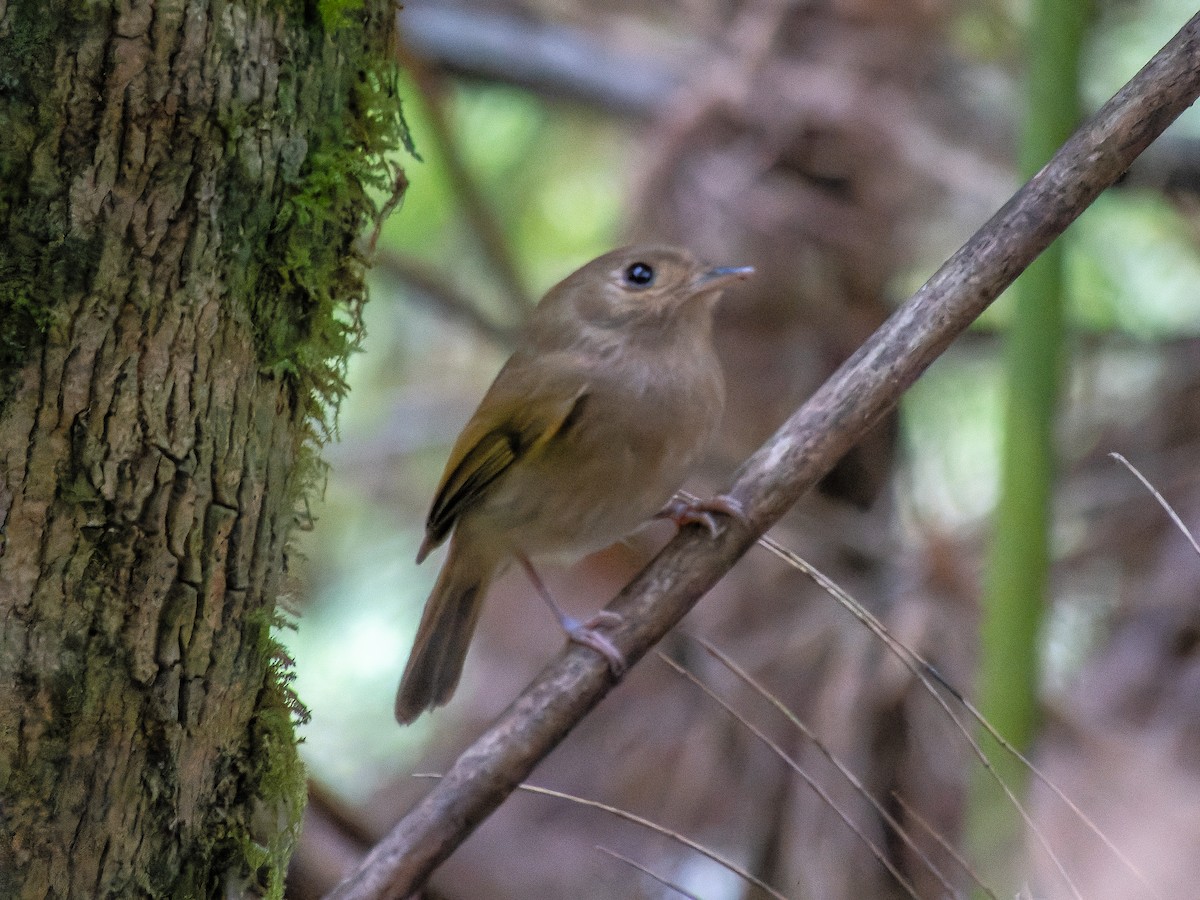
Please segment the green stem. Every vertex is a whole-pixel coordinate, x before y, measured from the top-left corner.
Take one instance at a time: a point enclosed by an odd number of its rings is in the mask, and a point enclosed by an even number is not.
[[[1006,395],[1000,493],[985,583],[978,694],[981,711],[1018,749],[1028,748],[1037,727],[1038,645],[1048,586],[1055,429],[1065,346],[1063,245],[1053,244],[1021,277],[1015,287],[1015,315],[1006,350]],[[1077,126],[1080,118],[1079,62],[1088,19],[1088,0],[1034,0],[1029,34],[1028,111],[1020,155],[1021,170],[1027,178],[1036,172]],[[968,818],[968,840],[981,872],[992,880],[1008,878],[1018,844],[1021,820],[990,777],[982,772],[973,785]],[[1021,796],[1027,775],[1010,757],[991,753],[998,774]]]

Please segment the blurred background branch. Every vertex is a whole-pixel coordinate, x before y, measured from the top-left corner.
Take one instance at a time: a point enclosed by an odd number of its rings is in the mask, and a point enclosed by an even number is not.
[[[649,119],[683,81],[682,71],[661,58],[620,50],[584,28],[545,21],[513,10],[489,9],[449,3],[420,3],[404,8],[398,19],[402,35],[414,54],[449,74],[514,85],[553,98],[591,105],[618,115]]]
[[[503,230],[462,157],[456,137],[452,134],[445,107],[446,84],[440,71],[429,64],[421,55],[411,52],[401,38],[397,43],[397,53],[400,64],[412,79],[424,108],[435,152],[444,166],[457,200],[466,214],[509,304],[512,318],[518,324],[523,321],[531,305]]]
[[[440,71],[467,79],[514,85],[550,99],[586,105],[616,116],[652,121],[686,79],[689,63],[686,51],[657,55],[616,47],[586,27],[549,22],[515,10],[481,8],[463,3],[429,0],[407,6],[399,16],[400,28],[412,55]],[[974,176],[995,168],[994,147],[1013,144],[1020,127],[1016,89],[1005,86],[1006,73],[995,67],[982,67],[962,59],[948,58],[940,61],[938,103],[944,106],[938,118],[952,122],[959,115],[945,110],[956,109],[971,120],[978,116],[978,96],[999,90],[1013,93],[995,103],[1001,114],[980,130],[955,127],[953,136],[924,135],[944,142],[943,152],[957,156],[965,153]],[[1193,193],[1200,191],[1200,139],[1182,135],[1160,141],[1140,157],[1121,184],[1131,187],[1149,186]],[[936,178],[940,167],[932,166],[930,174]]]

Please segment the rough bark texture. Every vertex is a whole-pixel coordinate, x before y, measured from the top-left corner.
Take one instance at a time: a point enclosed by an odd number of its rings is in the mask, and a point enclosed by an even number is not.
[[[277,893],[304,795],[287,694],[270,635],[295,506],[315,465],[314,424],[340,389],[339,361],[355,340],[363,270],[352,244],[374,211],[363,189],[388,175],[382,160],[398,110],[379,64],[387,37],[388,4],[309,4],[150,2],[82,4],[0,1],[0,228],[0,749],[0,895],[7,897],[190,897]]]

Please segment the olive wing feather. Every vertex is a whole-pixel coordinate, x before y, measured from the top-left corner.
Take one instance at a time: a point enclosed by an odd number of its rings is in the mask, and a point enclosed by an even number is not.
[[[450,457],[426,521],[426,535],[417,557],[418,562],[445,540],[461,515],[482,500],[497,481],[516,463],[541,449],[571,426],[578,418],[586,399],[586,384],[572,393],[559,392],[559,397],[546,396],[548,392],[538,392],[505,402],[496,396],[501,385],[499,379],[464,430]]]

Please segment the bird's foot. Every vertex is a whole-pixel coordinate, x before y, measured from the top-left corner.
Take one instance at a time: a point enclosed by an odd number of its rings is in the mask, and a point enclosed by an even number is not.
[[[714,538],[719,533],[718,514],[744,522],[746,518],[744,509],[739,501],[727,495],[717,495],[708,499],[686,498],[676,494],[655,517],[669,519],[681,528],[689,524],[698,524],[704,526]]]
[[[526,572],[539,595],[553,612],[570,641],[591,648],[605,658],[613,675],[618,678],[627,670],[628,664],[623,654],[606,635],[597,630],[599,626],[618,624],[623,621],[620,615],[612,611],[602,610],[583,622],[567,615],[554,599],[527,556],[519,553],[516,558]]]
[[[628,664],[623,653],[598,628],[603,625],[614,625],[624,621],[619,614],[606,610],[602,610],[583,622],[564,615],[560,618],[560,622],[570,641],[591,648],[605,658],[613,675],[619,678],[628,669]]]

